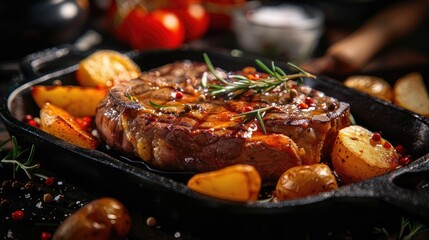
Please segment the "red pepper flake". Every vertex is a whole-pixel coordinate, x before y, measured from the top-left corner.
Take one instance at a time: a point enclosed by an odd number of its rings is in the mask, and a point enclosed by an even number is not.
[[[298,104],[298,108],[303,109],[308,109],[308,107],[309,107],[307,103],[303,102],[302,102]]]
[[[45,185],[49,186],[53,185],[53,184],[55,181],[53,177],[49,177],[45,179]]]
[[[404,147],[401,145],[397,145],[395,148],[395,149],[397,152],[398,153],[402,156],[405,156],[406,155],[406,151]]]
[[[387,142],[384,142],[383,147],[386,149],[390,149],[392,146],[389,142],[385,141]]]
[[[402,166],[408,165],[411,161],[412,159],[413,158],[409,155],[406,156],[399,159],[399,164]]]
[[[308,105],[313,105],[314,104],[314,100],[310,97],[306,97],[305,99],[305,103]]]
[[[44,240],[50,240],[52,236],[53,235],[49,232],[42,232],[41,234],[41,238],[39,239]]]
[[[21,221],[24,217],[24,212],[22,210],[18,210],[16,211],[11,213],[12,220],[15,221]]]
[[[252,107],[248,105],[244,107],[243,108],[241,111],[242,112],[248,112],[253,110],[253,107]]]
[[[379,132],[378,134],[377,132],[373,134],[371,139],[376,142],[379,142],[381,140],[381,136]]]

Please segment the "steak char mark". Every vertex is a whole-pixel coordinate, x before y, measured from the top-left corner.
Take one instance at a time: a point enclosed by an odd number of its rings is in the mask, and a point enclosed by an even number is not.
[[[179,61],[145,72],[138,78],[112,87],[108,94],[98,107],[95,121],[100,136],[108,146],[119,151],[138,156],[150,166],[167,171],[183,171],[202,172],[214,170],[240,163],[250,164],[256,167],[264,182],[275,182],[285,170],[298,165],[317,163],[329,157],[333,142],[339,129],[349,125],[349,105],[307,86],[299,85],[292,81],[288,82],[288,90],[279,87],[268,93],[260,94],[244,94],[238,98],[228,99],[220,96],[212,97],[201,87],[203,77],[210,83],[220,84],[201,62]],[[246,122],[236,116],[251,109],[257,109],[270,106],[276,106],[263,114],[263,122],[266,129],[265,134],[256,118]],[[229,76],[224,70],[216,69],[220,75]],[[302,103],[306,103],[308,107],[302,107]]]

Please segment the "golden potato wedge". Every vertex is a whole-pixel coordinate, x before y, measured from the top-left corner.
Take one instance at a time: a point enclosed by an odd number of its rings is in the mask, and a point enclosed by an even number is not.
[[[394,104],[416,113],[424,116],[429,117],[429,95],[421,74],[417,72],[412,72],[398,79],[395,83],[393,88],[394,96]]]
[[[320,163],[315,164],[298,166],[291,168],[284,172],[277,182],[275,190],[275,195],[277,200],[280,201],[295,199],[311,195],[336,189],[339,188],[335,177],[330,168],[326,164]]]
[[[131,227],[131,219],[127,210],[123,204],[116,199],[107,197],[96,199],[88,203],[79,209],[74,213],[65,219],[65,221],[58,227],[53,236],[52,240],[74,240],[78,239],[85,240],[83,239],[100,240],[113,240],[126,239]]]
[[[98,50],[87,57],[80,62],[76,73],[76,77],[79,85],[90,87],[103,86],[110,87],[120,82],[129,80],[138,77],[141,73],[139,66],[131,59],[127,56],[119,52],[112,50]]]
[[[82,126],[77,123],[76,119],[67,112],[60,108],[53,105],[49,103],[45,103],[40,111],[40,128],[44,131],[53,135],[68,142],[83,148],[92,149],[96,149],[99,143],[97,139],[90,133],[85,130]]]
[[[242,202],[255,201],[257,200],[261,187],[261,178],[258,172],[253,166],[245,164],[237,164],[214,171],[196,174],[188,181],[187,186],[194,191],[216,198],[227,200]]]
[[[340,130],[334,144],[331,156],[334,169],[342,181],[346,184],[364,180],[390,172],[398,166],[399,156],[394,147],[386,140],[379,135],[374,133],[363,127],[358,125],[353,125]],[[377,138],[373,135],[378,135]]]
[[[354,75],[349,77],[344,81],[344,85],[350,88],[353,88],[366,93],[370,95],[387,101],[391,101],[393,93],[392,92],[392,88],[390,84],[385,80],[381,78],[373,76],[365,75]]]
[[[91,117],[95,116],[97,106],[107,93],[109,89],[105,88],[82,87],[80,86],[43,86],[39,85],[37,86],[33,86],[31,90],[32,95],[37,105],[41,108],[44,104],[48,102],[54,105],[63,109],[72,115],[76,117],[82,117],[87,116]]]

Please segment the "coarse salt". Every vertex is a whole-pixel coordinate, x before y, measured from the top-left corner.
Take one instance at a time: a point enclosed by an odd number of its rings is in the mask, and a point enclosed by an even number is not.
[[[303,8],[299,6],[289,5],[280,5],[282,6],[272,7],[268,6],[262,7],[254,11],[249,17],[251,21],[257,24],[265,25],[269,25],[279,27],[300,27],[309,24],[310,16],[305,12]]]

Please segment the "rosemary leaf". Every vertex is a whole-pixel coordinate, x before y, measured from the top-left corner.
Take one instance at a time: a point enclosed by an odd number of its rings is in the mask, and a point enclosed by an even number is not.
[[[275,67],[277,72],[281,74],[282,77],[288,76],[286,74],[280,67],[277,66]]]
[[[271,75],[274,75],[274,72],[273,72],[261,61],[257,59],[255,61],[258,66],[263,70]]]
[[[253,110],[245,112],[238,114],[231,119],[236,119],[241,118],[243,119],[242,122],[245,123],[251,120],[256,118],[260,126],[263,133],[266,134],[266,130],[265,125],[263,121],[263,117],[267,111],[268,111],[274,108],[273,106],[268,106],[270,107],[266,107]]]
[[[230,83],[226,80],[220,77],[216,72],[211,61],[206,53],[204,53],[203,56],[208,69],[209,69],[209,70],[216,78],[217,79],[219,80],[225,84],[229,85]]]
[[[24,171],[28,178],[32,179],[32,173],[29,171],[40,166],[38,165],[40,164],[32,164],[33,159],[35,150],[35,148],[34,144],[32,145],[28,156],[26,161],[24,163],[19,160],[24,156],[22,155],[26,154],[29,150],[27,149],[21,150],[22,148],[18,143],[15,137],[13,135],[11,139],[12,140],[13,146],[12,151],[7,154],[4,158],[0,160],[0,163],[8,163],[13,165],[13,175],[14,179],[17,172],[22,169]]]
[[[161,109],[160,108],[166,107],[165,106],[157,104],[151,100],[149,100],[149,102],[153,107]]]
[[[259,123],[264,134],[266,134],[266,130],[265,125],[262,118],[261,113],[259,110],[257,113],[257,119]]]

